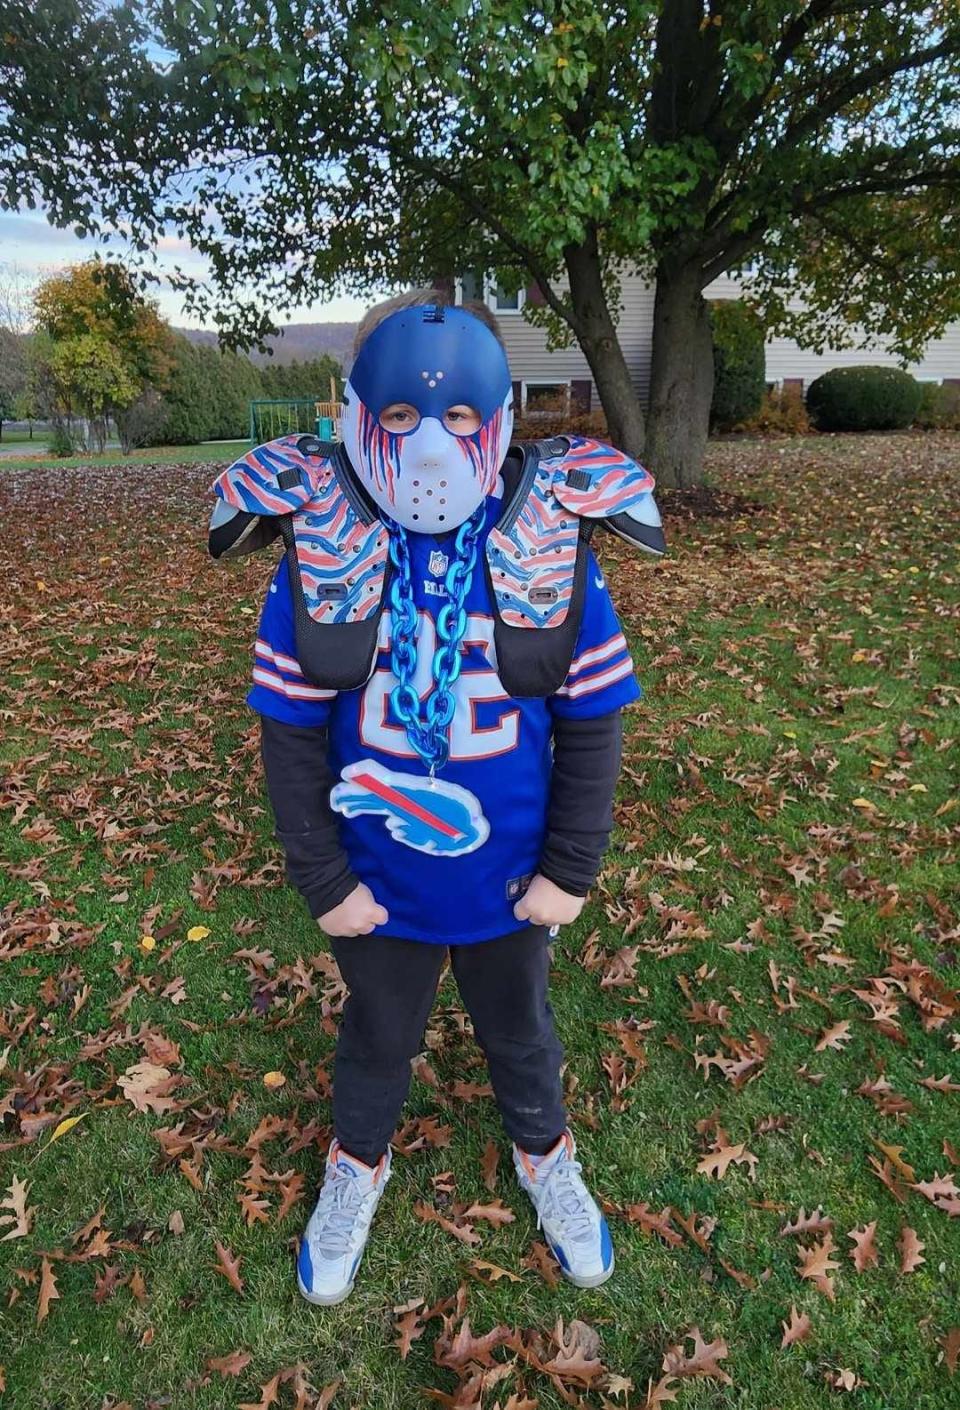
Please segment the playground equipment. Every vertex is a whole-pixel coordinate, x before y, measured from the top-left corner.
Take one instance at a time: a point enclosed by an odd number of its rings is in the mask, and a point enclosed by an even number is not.
[[[250,440],[252,445],[258,445],[285,435],[312,432],[324,441],[339,440],[343,403],[337,399],[336,379],[331,375],[328,399],[300,398],[259,399],[250,401]]]

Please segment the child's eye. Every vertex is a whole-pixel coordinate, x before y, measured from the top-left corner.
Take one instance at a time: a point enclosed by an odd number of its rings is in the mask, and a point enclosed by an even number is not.
[[[481,422],[481,416],[475,408],[459,404],[448,409],[444,417],[445,423],[449,429],[459,434],[471,434],[479,429]]]
[[[413,406],[408,404],[391,404],[382,410],[379,417],[380,424],[386,429],[396,432],[406,431],[415,427],[419,420],[419,414]]]

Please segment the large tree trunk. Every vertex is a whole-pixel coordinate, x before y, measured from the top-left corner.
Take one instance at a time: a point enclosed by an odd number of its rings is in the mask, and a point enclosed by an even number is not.
[[[582,245],[565,247],[564,255],[569,279],[570,295],[578,340],[594,377],[608,426],[609,440],[628,454],[639,459],[644,451],[645,427],[644,410],[633,384],[603,290],[601,265],[595,231],[591,231]]]
[[[676,268],[662,262],[657,271],[654,316],[650,400],[645,463],[662,485],[683,489],[700,484],[703,478],[703,459],[707,441],[714,375],[712,341],[706,302],[701,293],[699,270],[694,264]]]

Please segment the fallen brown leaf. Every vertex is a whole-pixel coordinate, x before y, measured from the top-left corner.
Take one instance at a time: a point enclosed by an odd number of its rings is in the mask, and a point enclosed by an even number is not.
[[[903,1226],[898,1241],[898,1249],[900,1253],[900,1271],[904,1274],[910,1273],[926,1261],[921,1255],[926,1245],[920,1240],[915,1230],[908,1226]]]
[[[49,1260],[43,1256],[41,1263],[41,1279],[38,1302],[37,1321],[38,1325],[45,1320],[49,1312],[50,1303],[60,1297],[53,1268]]]
[[[805,1313],[801,1314],[796,1309],[795,1305],[791,1304],[789,1324],[787,1321],[782,1322],[784,1333],[781,1343],[781,1349],[802,1341],[808,1337],[812,1328],[811,1318]]]
[[[238,1350],[221,1357],[210,1357],[205,1364],[206,1373],[217,1372],[224,1378],[240,1375],[253,1358],[252,1353]]]
[[[8,1225],[13,1226],[0,1238],[0,1242],[23,1237],[29,1234],[32,1221],[37,1210],[27,1207],[28,1183],[13,1175],[11,1185],[6,1196],[0,1203],[0,1208],[12,1211],[10,1215],[0,1216],[0,1227]]]
[[[214,1266],[216,1272],[222,1275],[236,1292],[241,1294],[244,1290],[244,1284],[239,1271],[241,1258],[233,1255],[231,1251],[217,1240],[215,1244],[218,1256],[217,1262]]]
[[[812,1248],[807,1249],[802,1246],[797,1250],[800,1261],[800,1276],[811,1280],[831,1301],[835,1300],[835,1291],[833,1281],[829,1274],[839,1269],[840,1265],[831,1260],[831,1254],[836,1251],[832,1235],[828,1232],[822,1240],[814,1244]]]
[[[705,1343],[698,1326],[693,1326],[684,1335],[683,1341],[693,1339],[693,1352],[687,1353],[684,1349],[683,1342],[669,1348],[664,1357],[662,1369],[666,1376],[683,1377],[705,1377],[719,1380],[726,1385],[733,1385],[732,1377],[717,1363],[728,1356],[727,1344],[721,1337],[711,1343]]]
[[[865,1226],[848,1232],[847,1237],[854,1242],[854,1248],[850,1254],[857,1272],[863,1272],[867,1267],[876,1266],[879,1261],[879,1255],[875,1244],[876,1220]]]

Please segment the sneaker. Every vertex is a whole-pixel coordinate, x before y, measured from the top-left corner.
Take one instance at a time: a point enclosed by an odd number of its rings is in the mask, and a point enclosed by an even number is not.
[[[575,1159],[576,1147],[570,1127],[536,1167],[529,1156],[513,1142],[513,1161],[520,1183],[530,1198],[537,1212],[537,1222],[565,1277],[577,1287],[595,1287],[605,1282],[614,1271],[614,1253],[611,1236],[605,1218],[581,1177],[582,1164]]]
[[[345,1151],[334,1136],[329,1147],[324,1182],[318,1200],[302,1238],[297,1261],[297,1282],[302,1296],[314,1305],[333,1305],[345,1300],[353,1290],[355,1277],[367,1240],[374,1212],[391,1174],[392,1152],[389,1147],[374,1168]]]

